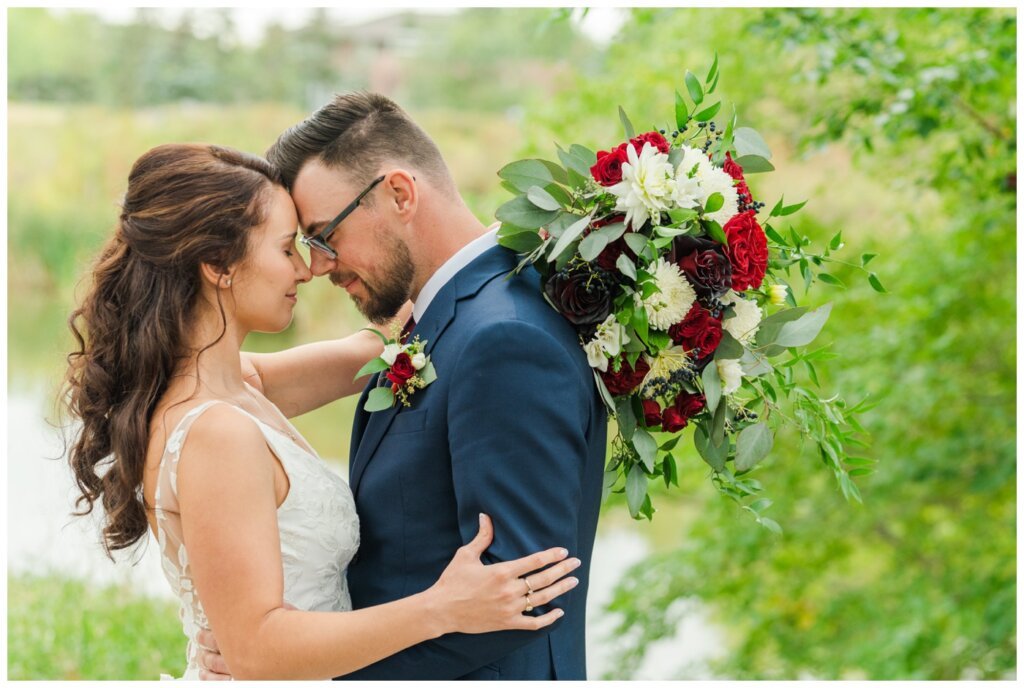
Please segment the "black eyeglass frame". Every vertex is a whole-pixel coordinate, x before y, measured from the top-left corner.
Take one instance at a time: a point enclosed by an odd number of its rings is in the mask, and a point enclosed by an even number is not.
[[[314,236],[300,236],[299,241],[310,249],[314,248],[328,255],[333,260],[337,259],[338,255],[337,251],[328,244],[327,240],[340,223],[350,215],[359,205],[361,201],[374,187],[385,179],[386,175],[381,175],[375,179],[323,229]]]

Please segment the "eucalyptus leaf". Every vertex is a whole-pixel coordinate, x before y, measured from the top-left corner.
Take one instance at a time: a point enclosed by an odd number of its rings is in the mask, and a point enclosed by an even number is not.
[[[876,274],[872,272],[869,274],[868,279],[870,284],[874,290],[880,293],[887,293],[887,291],[880,281]]]
[[[613,411],[615,407],[613,399],[603,380],[600,376],[597,370],[593,370],[596,385],[598,389],[599,393],[609,412]]]
[[[736,471],[745,471],[750,469],[765,457],[771,450],[774,439],[771,431],[765,423],[757,423],[743,429],[737,437],[737,445],[735,463]]]
[[[525,192],[533,186],[545,186],[555,180],[551,171],[543,161],[536,159],[527,159],[511,163],[501,168],[498,172],[498,176],[507,181],[520,191]]]
[[[542,245],[544,241],[534,230],[525,231],[498,237],[498,243],[503,246],[512,250],[519,254],[527,254],[532,252]]]
[[[715,351],[714,356],[715,360],[741,359],[745,351],[743,345],[733,337],[731,333],[723,329],[721,341]]]
[[[419,371],[419,375],[425,384],[429,384],[437,379],[436,371],[432,362],[428,360],[424,367]]]
[[[790,347],[803,346],[810,343],[819,333],[830,315],[832,304],[828,303],[821,307],[806,313],[797,320],[785,323],[780,330],[773,343],[782,347]]]
[[[370,375],[374,373],[389,369],[390,366],[381,358],[378,357],[371,360],[363,366],[356,374],[353,379],[356,380],[366,375]]]
[[[713,361],[706,365],[701,375],[708,412],[714,414],[717,408],[721,398],[721,382],[717,366]]]
[[[638,464],[634,464],[631,468],[627,475],[625,490],[628,508],[632,516],[636,519],[647,493],[648,480],[645,474]]]
[[[588,262],[593,262],[607,246],[609,242],[607,236],[597,232],[592,232],[581,241],[578,249],[581,257]]]
[[[559,238],[548,260],[554,262],[558,260],[569,245],[578,238],[589,225],[591,221],[591,216],[587,215],[568,227]]]
[[[807,309],[803,307],[796,307],[779,311],[769,316],[762,321],[758,329],[755,340],[758,348],[764,347],[773,344],[782,328],[786,323],[797,320],[805,314]]]
[[[694,441],[696,449],[704,461],[716,471],[720,472],[724,470],[728,453],[727,444],[721,445],[716,445],[711,443],[709,433],[703,424],[698,424],[695,429],[694,434]]]
[[[766,158],[752,154],[736,157],[735,162],[743,168],[744,174],[749,174],[769,172],[774,171],[774,167]]]
[[[621,253],[616,262],[616,266],[620,272],[622,274],[634,281],[636,281],[637,277],[635,266],[625,253]]]
[[[550,193],[540,186],[532,186],[527,192],[527,199],[537,207],[543,210],[553,211],[560,210],[562,206]]]
[[[626,234],[624,239],[627,245],[635,254],[639,256],[647,246],[648,238],[644,235],[638,232],[633,232]]]
[[[648,471],[654,471],[654,464],[658,448],[657,444],[653,437],[647,430],[641,427],[637,427],[632,440],[633,446],[639,455],[641,460]]]
[[[615,418],[619,428],[619,432],[627,442],[630,442],[637,427],[638,422],[629,396],[624,396],[615,401]]]
[[[597,162],[596,153],[585,147],[579,144],[572,144],[569,149],[569,153],[583,162],[586,166],[588,173],[590,168]]]
[[[590,168],[593,164],[588,165],[585,160],[559,148],[558,153],[559,158],[568,171],[568,181],[573,187],[580,188],[579,181],[581,178],[585,183],[590,177]],[[575,172],[579,179],[574,179],[573,174]]]
[[[392,407],[395,402],[395,396],[390,387],[379,387],[371,390],[363,409],[368,412],[373,412],[385,410]]]
[[[767,356],[745,350],[740,360],[741,367],[745,377],[758,377],[772,372],[774,368],[768,360]]]
[[[525,229],[536,229],[548,224],[557,217],[558,211],[543,210],[534,205],[524,194],[511,200],[499,207],[496,213],[497,219]]]
[[[613,242],[620,238],[626,231],[626,225],[622,221],[604,226],[597,230],[597,233],[601,234],[607,238],[609,243]]]
[[[744,156],[751,155],[760,157],[766,159],[771,159],[772,155],[765,141],[757,131],[749,127],[739,127],[734,132],[734,142],[736,150],[738,156]],[[744,164],[744,172],[747,168]]]
[[[728,405],[723,403],[718,405],[712,420],[712,424],[711,443],[717,446],[723,444],[728,445],[728,441],[725,438],[725,424]],[[728,446],[725,447],[726,454],[728,454]]]
[[[567,184],[568,180],[567,171],[561,166],[551,161],[543,159],[538,159],[541,163],[545,165],[556,183],[563,184]]]

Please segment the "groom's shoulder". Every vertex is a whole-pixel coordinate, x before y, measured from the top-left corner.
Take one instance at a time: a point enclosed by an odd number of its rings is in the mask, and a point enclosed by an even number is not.
[[[515,339],[529,339],[539,346],[544,346],[543,341],[564,350],[566,356],[575,361],[581,369],[587,367],[585,354],[579,344],[578,337],[572,325],[551,307],[541,293],[539,275],[530,267],[517,274],[503,274],[491,280],[473,298],[459,303],[457,318],[463,337],[471,338],[487,332],[491,334],[500,333]]]

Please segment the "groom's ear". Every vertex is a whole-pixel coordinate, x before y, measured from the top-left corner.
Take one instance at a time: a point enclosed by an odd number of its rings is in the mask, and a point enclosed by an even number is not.
[[[400,220],[404,222],[410,221],[416,213],[419,200],[419,190],[415,177],[409,172],[403,169],[397,169],[388,173],[383,182],[388,193],[388,201]]]

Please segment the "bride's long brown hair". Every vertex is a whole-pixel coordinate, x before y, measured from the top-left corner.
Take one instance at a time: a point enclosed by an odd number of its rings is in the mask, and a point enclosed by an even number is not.
[[[104,510],[103,545],[108,554],[131,546],[146,534],[147,522],[141,488],[152,413],[180,362],[203,351],[187,351],[186,340],[201,292],[200,266],[203,262],[225,270],[246,257],[250,229],[264,222],[271,189],[280,182],[276,172],[264,159],[228,148],[194,144],[172,144],[157,147],[140,156],[131,169],[119,221],[94,266],[89,291],[68,322],[79,348],[68,355],[64,400],[71,414],[81,421],[81,431],[72,441],[68,457],[80,492],[76,515],[87,515],[99,501]],[[227,322],[221,307],[222,335]]]

